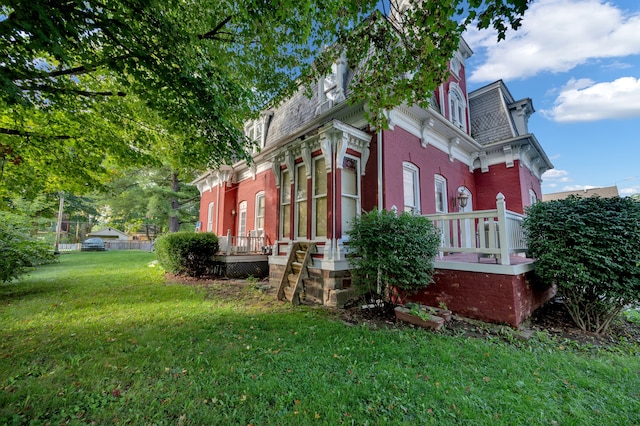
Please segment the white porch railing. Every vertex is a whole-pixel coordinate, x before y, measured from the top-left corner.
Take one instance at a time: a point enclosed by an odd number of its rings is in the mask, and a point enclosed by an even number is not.
[[[526,239],[522,225],[524,215],[506,210],[505,197],[500,192],[496,198],[496,209],[476,211],[465,213],[431,214],[425,216],[432,220],[441,233],[442,239],[440,253],[475,253],[479,256],[493,256],[500,260],[501,265],[510,265],[510,254],[523,253],[527,251]]]
[[[218,240],[219,246],[219,252],[229,255],[242,254],[253,254],[262,253],[266,243],[266,237],[263,231],[250,231],[248,236],[232,236],[230,229],[226,236],[220,236]]]

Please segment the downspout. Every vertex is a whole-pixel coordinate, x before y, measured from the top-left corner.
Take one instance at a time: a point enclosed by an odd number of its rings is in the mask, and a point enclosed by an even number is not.
[[[217,190],[216,211],[216,235],[218,236],[220,235],[219,230],[219,224],[220,198],[220,194],[222,183],[221,185],[220,178],[220,174],[218,174],[218,186]]]

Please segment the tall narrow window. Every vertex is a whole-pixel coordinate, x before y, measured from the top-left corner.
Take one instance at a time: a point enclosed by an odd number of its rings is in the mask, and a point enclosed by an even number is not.
[[[449,113],[451,122],[461,129],[466,131],[466,104],[462,95],[458,89],[452,86],[449,95],[450,109]]]
[[[325,167],[325,158],[321,156],[315,160],[314,165],[313,205],[314,214],[315,220],[314,237],[327,237],[327,173]]]
[[[291,194],[290,192],[291,188],[289,175],[290,175],[288,170],[283,170],[281,178],[281,190],[280,203],[281,207],[280,234],[282,239],[291,239]]]
[[[297,237],[305,238],[307,235],[307,187],[306,166],[302,164],[297,167],[296,172],[295,203],[297,230]]]
[[[265,207],[265,196],[264,192],[260,192],[256,195],[255,210],[255,229],[260,231],[264,229]]]
[[[537,196],[534,190],[533,189],[529,189],[529,199],[530,205],[531,205],[535,204],[538,200]]]
[[[239,204],[238,213],[238,236],[246,236],[246,230],[247,208],[247,203],[248,202],[244,201]]]
[[[447,194],[446,181],[444,177],[440,175],[435,175],[435,204],[437,213],[448,213]]]
[[[351,229],[351,220],[360,213],[359,178],[359,167],[358,160],[354,158],[344,157],[343,166],[341,173],[342,199],[342,233],[344,236],[346,232]]]
[[[404,203],[404,211],[411,213],[420,214],[419,178],[419,172],[416,166],[410,163],[404,162],[403,165],[403,181]]]
[[[206,228],[207,232],[212,232],[213,228],[214,207],[214,203],[210,202],[208,206],[207,223]]]

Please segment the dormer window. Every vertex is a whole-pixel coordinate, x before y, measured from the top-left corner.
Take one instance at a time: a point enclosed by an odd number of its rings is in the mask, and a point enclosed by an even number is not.
[[[258,119],[248,122],[245,128],[245,134],[247,138],[256,143],[259,148],[264,148],[263,131],[263,125],[264,121],[262,117]]]

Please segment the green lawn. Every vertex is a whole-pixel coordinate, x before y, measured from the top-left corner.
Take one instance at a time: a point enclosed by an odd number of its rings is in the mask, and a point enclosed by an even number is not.
[[[149,266],[155,255],[142,252],[73,253],[61,256],[61,263],[43,267],[18,282],[0,285],[0,424],[175,424],[188,425],[235,424],[342,424],[587,425],[640,425],[640,358],[635,345],[615,351],[586,349],[539,336],[530,341],[510,344],[503,341],[455,337],[408,328],[374,330],[366,326],[347,326],[325,310],[270,301],[260,291],[246,287],[242,299],[221,297],[197,287],[166,282],[160,268]]]

